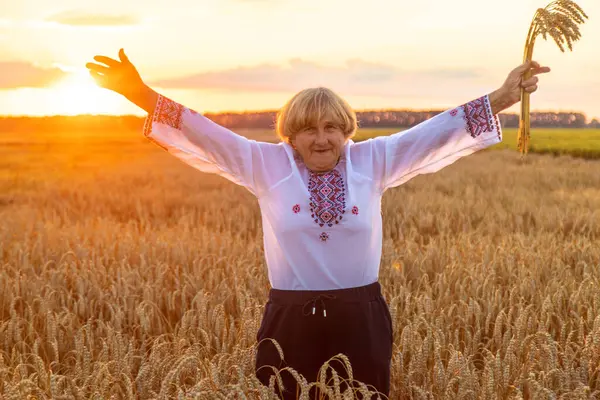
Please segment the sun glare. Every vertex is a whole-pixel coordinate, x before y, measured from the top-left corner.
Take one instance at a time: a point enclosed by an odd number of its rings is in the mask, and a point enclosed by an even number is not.
[[[55,103],[53,108],[56,108],[62,115],[93,114],[121,114],[125,113],[122,100],[119,95],[106,89],[99,87],[87,72],[87,69],[70,71],[68,76],[50,88],[53,94],[52,98]]]

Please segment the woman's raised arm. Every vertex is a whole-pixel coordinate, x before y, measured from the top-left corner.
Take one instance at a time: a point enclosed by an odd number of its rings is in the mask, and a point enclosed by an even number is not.
[[[502,141],[502,130],[497,113],[519,102],[521,87],[530,93],[537,91],[538,77],[523,77],[528,73],[536,74],[549,72],[549,67],[542,67],[536,62],[525,63],[511,71],[501,88],[495,91],[437,115],[407,130],[388,136],[379,137],[354,144],[351,149],[352,159],[371,160],[361,165],[363,173],[377,180],[380,191],[400,185],[418,175],[436,172],[461,158],[498,143]]]
[[[91,63],[85,64],[92,76],[100,86],[119,93],[148,113],[143,129],[144,136],[184,162],[203,172],[214,173],[248,189],[252,193],[258,197],[278,179],[277,171],[282,171],[281,166],[287,162],[287,157],[283,148],[275,144],[254,141],[237,134],[205,117],[199,113],[156,92],[145,84],[136,69],[121,49],[119,53],[120,61],[103,56],[97,56],[93,59],[106,65]]]
[[[353,159],[372,159],[371,171],[364,171],[377,181],[379,189],[382,193],[389,188],[398,186],[418,175],[436,172],[461,158],[502,141],[502,132],[499,120],[492,112],[488,95],[486,95],[435,116],[407,130],[388,136],[382,136],[355,144],[350,150],[356,152],[369,152],[369,157],[351,155]]]

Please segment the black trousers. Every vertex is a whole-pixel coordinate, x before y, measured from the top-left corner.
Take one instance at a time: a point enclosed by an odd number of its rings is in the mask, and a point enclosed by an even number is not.
[[[346,289],[322,291],[294,291],[271,289],[260,328],[257,335],[258,347],[256,361],[256,376],[264,385],[268,385],[270,377],[274,372],[270,366],[280,369],[286,367],[291,367],[306,378],[309,383],[317,381],[317,377],[320,367],[332,357],[340,353],[348,356],[352,369],[354,380],[362,382],[384,394],[389,397],[393,332],[392,323],[388,307],[382,295],[379,281],[369,285]],[[285,388],[283,399],[296,399],[299,392],[296,381],[289,372],[283,370],[281,374]],[[330,363],[342,379],[348,379],[344,365],[336,360]],[[284,354],[283,362],[273,343],[265,338],[275,339],[280,345]],[[330,372],[326,377],[329,386],[333,387]],[[310,393],[313,399],[317,392],[314,388]],[[348,386],[341,384],[342,392]]]

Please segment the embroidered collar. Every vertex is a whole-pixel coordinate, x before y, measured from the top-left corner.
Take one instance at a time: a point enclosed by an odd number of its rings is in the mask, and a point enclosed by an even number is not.
[[[335,169],[321,174],[310,173],[308,187],[310,194],[310,206],[311,216],[316,223],[321,227],[326,225],[330,227],[340,222],[345,211],[346,206],[345,183],[341,174],[338,170]]]

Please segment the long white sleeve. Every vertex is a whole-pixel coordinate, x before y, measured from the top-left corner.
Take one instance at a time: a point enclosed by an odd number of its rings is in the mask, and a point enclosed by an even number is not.
[[[379,137],[354,144],[352,149],[353,159],[359,161],[364,174],[371,176],[378,181],[382,193],[389,188],[398,186],[418,175],[436,172],[461,158],[502,141],[502,130],[498,117],[492,113],[489,97],[485,95],[460,106],[437,115],[407,130],[388,136]]]
[[[254,141],[237,134],[224,127],[219,125],[197,112],[159,94],[154,112],[145,119],[143,131],[144,136],[164,149],[182,161],[203,172],[216,174],[246,188],[256,196],[260,196],[277,177],[269,170],[267,162],[271,165],[277,165],[280,169],[287,164],[287,160],[284,149],[276,144]]]

